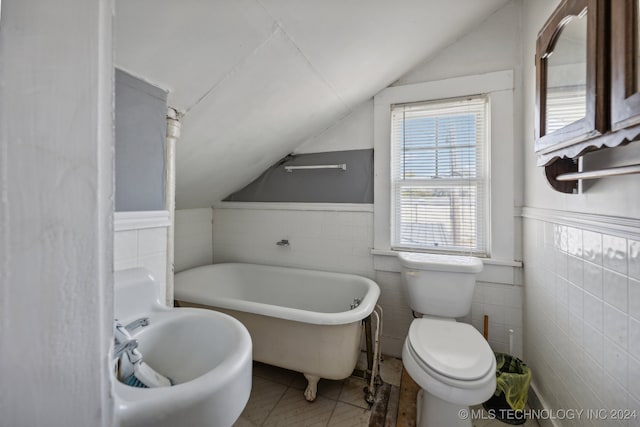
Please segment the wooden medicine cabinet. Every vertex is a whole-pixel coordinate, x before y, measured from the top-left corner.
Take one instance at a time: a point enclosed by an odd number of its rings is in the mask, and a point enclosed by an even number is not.
[[[640,68],[638,62],[640,54],[638,38],[640,27],[638,26],[640,9],[639,5],[640,0],[613,0],[611,4],[611,17],[613,24],[611,29],[611,127],[614,131],[640,123]]]
[[[539,32],[536,48],[536,137],[535,148],[538,166],[544,166],[547,178],[552,187],[558,191],[572,193],[577,187],[578,179],[588,179],[578,173],[578,158],[586,152],[613,147],[638,139],[640,135],[640,66],[638,59],[640,55],[639,28],[640,0],[563,0]],[[603,176],[622,174],[609,170]],[[598,174],[590,173],[590,178],[596,178]],[[577,176],[569,180],[568,176]]]
[[[574,145],[603,134],[606,130],[606,121],[607,115],[605,99],[606,81],[605,39],[604,2],[600,0],[565,0],[559,6],[542,29],[537,39],[536,60],[537,86],[536,91],[536,152],[539,158],[539,163],[545,164],[557,157],[572,157],[582,151]]]

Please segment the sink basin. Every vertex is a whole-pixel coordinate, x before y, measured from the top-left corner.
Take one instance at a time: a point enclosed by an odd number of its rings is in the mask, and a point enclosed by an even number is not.
[[[252,345],[248,331],[239,321],[227,315],[213,311],[187,308],[169,308],[160,303],[154,282],[147,270],[134,269],[116,273],[115,315],[122,325],[143,317],[149,319],[148,325],[136,328],[131,333],[132,337],[138,340],[138,348],[145,362],[157,372],[170,378],[174,385],[170,387],[146,388],[132,387],[121,382],[112,373],[114,397],[116,404],[116,420],[120,426],[232,426],[241,413],[248,400],[251,389]]]

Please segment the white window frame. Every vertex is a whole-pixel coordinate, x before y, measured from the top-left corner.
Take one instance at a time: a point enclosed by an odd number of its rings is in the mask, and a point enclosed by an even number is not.
[[[482,94],[487,96],[489,100],[490,133],[487,150],[487,157],[491,166],[487,175],[488,194],[487,257],[506,260],[514,260],[514,193],[516,186],[514,159],[515,159],[514,121],[516,113],[513,107],[513,70],[507,70],[490,73],[386,88],[374,97],[374,166],[375,170],[374,185],[374,255],[391,252],[391,198],[392,194],[391,171],[391,106],[395,104],[441,100]]]
[[[400,159],[395,157],[401,153],[393,147],[393,143],[390,139],[391,153],[391,182],[392,186],[391,207],[391,242],[393,250],[416,251],[427,251],[432,252],[475,255],[485,257],[489,251],[489,212],[490,190],[488,185],[490,174],[489,156],[490,138],[490,101],[487,95],[482,94],[458,98],[451,98],[417,103],[429,108],[429,104],[442,105],[454,103],[463,103],[469,99],[473,100],[481,99],[484,105],[483,112],[484,123],[483,128],[483,135],[480,142],[476,147],[477,164],[476,169],[479,173],[475,178],[463,179],[440,180],[436,181],[427,179],[418,181],[410,179],[406,181],[401,179],[394,180],[393,176],[397,171]],[[481,185],[479,198],[481,203],[476,216],[476,240],[481,242],[481,247],[465,249],[461,248],[445,247],[441,248],[435,247],[403,246],[398,240],[399,224],[393,221],[400,221],[396,216],[398,199],[397,186],[404,182],[406,186],[425,185],[435,185],[439,183],[448,183],[443,185],[454,185],[455,180],[460,185],[464,183]],[[390,106],[391,111],[395,106],[408,105],[403,103]]]

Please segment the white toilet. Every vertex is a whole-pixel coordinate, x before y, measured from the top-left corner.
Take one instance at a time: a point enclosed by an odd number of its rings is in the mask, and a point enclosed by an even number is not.
[[[489,399],[496,389],[496,360],[491,348],[481,334],[471,325],[456,322],[455,318],[467,315],[470,310],[477,272],[482,271],[483,263],[477,258],[471,257],[401,252],[398,256],[402,269],[402,281],[405,294],[412,310],[424,316],[413,321],[403,347],[403,362],[406,370],[421,388],[417,404],[418,414],[417,427],[472,427],[469,406],[481,403]]]

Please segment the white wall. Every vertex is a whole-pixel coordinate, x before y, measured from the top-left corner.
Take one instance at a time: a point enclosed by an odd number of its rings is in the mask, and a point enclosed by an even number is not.
[[[169,222],[169,215],[167,211],[143,211],[141,212],[119,212],[115,213],[114,250],[114,271],[118,271],[131,268],[142,267],[150,271],[155,278],[158,289],[158,295],[161,301],[166,301],[167,265],[167,229]]]
[[[373,99],[368,99],[359,106],[355,108],[353,112],[330,127],[320,134],[306,140],[293,151],[297,154],[363,149],[368,149],[373,148]]]
[[[521,90],[520,26],[521,0],[513,0],[497,11],[480,25],[441,51],[427,58],[418,66],[399,79],[394,86],[420,83],[514,69],[513,112],[513,122],[505,124],[499,131],[501,135],[508,130],[516,135],[520,133]],[[484,315],[489,315],[489,341],[494,351],[509,351],[509,329],[513,329],[513,354],[522,355],[523,328],[522,323],[522,270],[505,261],[503,265],[485,264],[485,269],[478,279],[470,314],[462,320],[473,325],[482,332]],[[512,236],[508,241],[493,249],[504,261],[521,259],[521,224],[519,214],[522,203],[521,152],[519,145],[514,144],[506,158],[503,153],[492,153],[492,161],[500,165],[511,164],[512,168],[502,169],[501,176],[492,178],[510,182],[509,186],[491,197],[503,198],[499,215],[508,215],[507,220],[494,224],[495,229],[509,224],[507,233]],[[400,302],[400,298],[395,298],[396,305],[385,309],[385,315],[391,311],[395,316],[388,320],[390,348],[398,348],[404,339],[409,320],[404,314],[408,308]],[[400,287],[399,267],[395,261],[376,261],[378,271],[377,279],[385,295],[393,295],[401,292]]]
[[[395,258],[376,265],[371,252],[373,245],[373,209],[371,205],[314,204],[296,203],[258,203],[224,202],[214,208],[213,234],[214,238],[214,263],[229,262],[244,262],[341,272],[361,275],[375,280],[381,288],[380,303],[384,310],[383,353],[400,357],[403,342],[410,324],[413,318],[402,291],[399,272],[400,267]],[[485,313],[490,316],[490,345],[497,351],[508,351],[508,329],[514,329],[514,353],[521,355],[522,330],[521,307],[521,286],[504,285],[516,281],[509,269],[494,265],[487,266],[481,275],[474,295],[471,313],[464,320],[482,330]],[[290,244],[287,248],[275,245],[282,239],[288,240]]]
[[[514,69],[514,97],[513,126],[517,136],[522,130],[522,51],[522,22],[521,13],[523,0],[513,0],[495,12],[482,24],[445,49],[426,59],[422,64],[399,79],[394,85],[399,85],[446,79],[456,77],[482,74],[499,70]],[[523,206],[523,157],[521,145],[514,138],[513,151],[513,198],[515,207]],[[521,249],[521,242],[517,239],[513,244],[516,253]],[[520,234],[520,228],[515,238]]]
[[[214,209],[213,233],[214,239],[214,262],[247,262],[305,268],[357,274],[373,278],[373,261],[370,253],[372,246],[372,225],[373,217],[371,205],[284,203],[263,203],[223,202]],[[284,248],[275,244],[282,239],[288,240],[290,245]]]
[[[208,207],[255,179],[262,171],[296,148],[302,139],[319,133],[415,64],[423,56],[440,49],[509,0],[403,1],[371,1],[361,2],[329,1],[201,1],[184,8],[180,2],[165,2],[158,8],[153,0],[135,1],[122,0],[117,3],[116,36],[118,65],[171,89],[170,104],[186,114],[181,142],[176,154],[177,176],[177,207],[182,208]],[[166,61],[166,51],[172,52],[174,61]]]
[[[638,176],[607,178],[587,183],[582,195],[570,195],[554,192],[544,179],[543,170],[537,167],[534,154],[535,74],[534,58],[536,34],[558,4],[560,0],[540,0],[523,2],[523,73],[524,123],[522,136],[525,177],[525,252],[525,357],[534,372],[533,384],[540,398],[553,408],[632,409],[640,410],[640,364],[638,294],[640,284],[637,280],[637,242],[639,236],[640,200],[637,196]],[[635,144],[609,152],[589,154],[585,160],[585,168],[609,166],[640,161],[640,145]],[[595,421],[581,420],[577,424],[568,420],[556,420],[557,425],[602,425]],[[638,425],[637,419],[625,425]]]
[[[3,0],[0,28],[0,326],[0,425],[9,426],[110,426],[113,419],[113,401],[111,394],[109,353],[113,339],[112,221],[113,217],[113,137],[112,133],[113,77],[111,38],[112,5],[110,1],[63,0],[56,2],[41,0]]]
[[[402,292],[398,264],[394,257],[370,254],[373,247],[372,212],[334,212],[307,207],[295,207],[277,210],[257,204],[237,204],[231,209],[218,209],[223,205],[215,205],[213,232],[214,262],[231,261],[244,261],[349,272],[373,277],[381,288],[380,302],[385,312],[382,351],[388,354],[399,356],[412,316]],[[520,135],[519,111],[521,107],[519,33],[521,3],[515,0],[498,11],[473,31],[430,58],[399,80],[401,84],[439,80],[446,77],[486,73],[508,69],[515,70],[514,111],[514,123],[509,123],[503,128]],[[508,260],[520,259],[520,218],[514,218],[508,234],[515,235],[501,251],[506,259],[504,263],[488,265],[479,280],[471,313],[465,320],[481,329],[484,313],[490,316],[490,343],[497,351],[507,350],[508,329],[515,329],[515,354],[521,354],[522,330],[521,308],[522,304],[521,271]],[[367,100],[346,117],[318,136],[302,142],[295,152],[303,153],[344,150],[373,147],[373,101]],[[515,170],[521,170],[520,149],[516,146],[506,162],[513,165],[500,179],[510,181],[510,194],[501,194],[496,197],[506,197],[509,215],[518,215],[521,204],[521,180],[516,177]],[[283,237],[293,242],[289,248],[280,248],[274,244]],[[469,61],[470,56],[479,60]]]
[[[174,269],[176,273],[186,269],[199,266],[213,263],[212,223],[212,212],[211,208],[203,208],[201,209],[183,209],[175,211],[175,248]]]
[[[534,374],[534,383],[538,396],[552,409],[582,408],[589,409],[640,409],[640,220],[630,221],[624,227],[616,226],[616,218],[601,217],[599,223],[584,226],[585,214],[562,213],[529,207],[525,211],[527,218],[525,230],[525,255],[526,259],[525,356]],[[558,420],[560,425],[572,425],[569,421]],[[585,419],[578,425],[592,425]],[[637,425],[637,418],[631,425]]]
[[[396,81],[393,86],[485,73],[498,70],[512,69],[520,64],[521,21],[520,16],[521,0],[513,0],[493,13],[480,25],[473,29],[450,45],[431,56],[427,57],[422,63]]]

